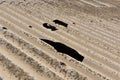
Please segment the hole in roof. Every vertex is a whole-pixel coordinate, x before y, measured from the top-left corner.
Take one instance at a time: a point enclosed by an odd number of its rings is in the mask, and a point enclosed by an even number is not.
[[[72,23],[75,24],[75,22]]]
[[[57,24],[64,26],[64,27],[68,27],[68,24],[62,21],[55,19],[57,20],[53,20],[54,23]]]
[[[1,28],[7,30],[7,28],[5,27],[3,27]]]
[[[32,28],[31,24],[30,26],[29,24],[29,28]]]
[[[81,54],[80,56],[80,53],[79,53],[75,50],[62,43],[58,42],[54,42],[46,39],[41,39],[41,40],[54,47],[54,49],[55,49],[59,52],[64,53],[62,54],[66,54],[77,60],[82,62],[84,58]]]
[[[57,29],[57,28],[47,23],[43,23],[43,27],[48,28],[46,29],[51,29],[51,31],[56,31]]]

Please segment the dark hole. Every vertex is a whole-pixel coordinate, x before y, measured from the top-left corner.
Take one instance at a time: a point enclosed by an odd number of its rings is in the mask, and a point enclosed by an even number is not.
[[[65,27],[68,27],[68,24],[62,21],[58,20],[54,20],[52,21],[56,23],[54,24],[58,24],[61,25]]]
[[[29,26],[29,28],[32,28],[32,26]]]
[[[48,29],[52,29],[50,30],[55,31],[57,30],[56,27],[49,25],[47,24],[49,23],[44,23],[43,26],[44,27]]]
[[[2,27],[2,29],[8,29],[6,27]]]
[[[75,24],[75,22],[72,23]]]
[[[68,55],[72,57],[77,60],[82,62],[84,58],[82,55],[81,55],[75,50],[59,42],[55,42],[48,40],[44,39],[40,39],[43,41],[54,47],[57,51]]]

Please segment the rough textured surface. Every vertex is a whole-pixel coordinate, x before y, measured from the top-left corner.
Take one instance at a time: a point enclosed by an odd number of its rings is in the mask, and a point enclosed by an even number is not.
[[[0,0],[0,80],[119,80],[120,78],[120,27],[119,29],[120,21],[120,0]],[[41,39],[45,39],[64,44],[72,48],[84,56],[84,60],[82,62],[78,61],[72,57],[67,55],[63,53],[57,52],[53,47],[41,40]],[[67,27],[54,23],[54,20],[59,20],[65,22],[67,25]],[[53,31],[42,26],[45,23],[47,23],[47,26],[51,26],[58,30]]]

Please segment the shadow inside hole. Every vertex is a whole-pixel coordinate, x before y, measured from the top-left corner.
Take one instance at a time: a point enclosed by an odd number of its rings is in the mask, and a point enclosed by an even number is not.
[[[67,46],[66,45],[59,42],[55,42],[48,40],[44,39],[40,39],[43,41],[54,47],[57,51],[68,55],[72,57],[77,60],[82,62],[84,58],[82,55],[81,55],[75,50]]]
[[[53,20],[54,23],[57,24],[64,26],[64,27],[68,27],[68,24],[62,21],[55,19],[57,20]]]
[[[32,28],[32,26],[30,25],[27,27]]]
[[[51,29],[52,31],[56,31],[58,29],[56,27],[49,25],[47,24],[49,23],[43,23],[43,27],[48,28],[46,29]]]
[[[7,30],[7,28],[5,27],[3,27],[1,28]]]

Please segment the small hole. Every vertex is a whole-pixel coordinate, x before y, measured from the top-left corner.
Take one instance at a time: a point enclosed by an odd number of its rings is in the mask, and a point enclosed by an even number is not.
[[[64,27],[68,27],[68,24],[62,21],[55,19],[57,20],[53,20],[54,23],[57,24],[64,26]]]
[[[72,23],[75,24],[75,22]]]
[[[32,28],[32,26],[29,26],[29,28]]]
[[[2,27],[2,29],[8,29],[6,27]]]
[[[44,23],[43,26],[44,27],[48,29],[52,29],[50,30],[55,31],[58,29],[56,27],[51,25],[47,23]]]

